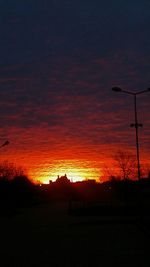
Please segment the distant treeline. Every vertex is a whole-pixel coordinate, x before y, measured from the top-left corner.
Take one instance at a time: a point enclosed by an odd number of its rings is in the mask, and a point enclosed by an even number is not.
[[[150,207],[150,178],[142,179],[138,181],[126,180],[117,180],[113,179],[109,181],[102,183],[98,183],[94,180],[90,180],[79,182],[74,183],[69,181],[66,176],[60,177],[55,182],[51,182],[47,185],[43,184],[39,185],[34,184],[27,176],[19,172],[17,176],[15,172],[15,177],[0,176],[0,215],[5,215],[14,214],[24,207],[28,207],[32,205],[36,205],[44,203],[53,203],[59,201],[66,201],[70,207],[76,203],[81,203],[84,205],[88,205],[94,203],[99,203],[99,205],[106,207],[116,205],[139,206],[139,203],[145,207]]]

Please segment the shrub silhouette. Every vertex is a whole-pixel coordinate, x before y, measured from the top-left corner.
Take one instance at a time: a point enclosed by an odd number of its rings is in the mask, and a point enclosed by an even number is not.
[[[17,207],[29,205],[33,203],[35,198],[35,186],[31,181],[24,173],[24,171],[22,167],[17,167],[12,163],[6,161],[0,164],[0,204],[1,210],[5,211],[5,213],[10,212],[10,210],[16,209]]]

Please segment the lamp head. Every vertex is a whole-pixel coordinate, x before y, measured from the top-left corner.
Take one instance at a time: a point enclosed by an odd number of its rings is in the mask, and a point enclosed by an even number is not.
[[[112,90],[116,92],[121,92],[123,90],[121,88],[117,87],[112,87]]]
[[[0,146],[3,147],[9,144],[10,142],[7,140]]]

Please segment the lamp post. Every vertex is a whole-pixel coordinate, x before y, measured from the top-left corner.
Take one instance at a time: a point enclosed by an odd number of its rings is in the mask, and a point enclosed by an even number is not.
[[[131,124],[130,123],[130,127],[135,127],[136,143],[136,147],[137,163],[138,178],[140,181],[141,176],[140,167],[140,163],[139,146],[139,141],[138,132],[138,128],[144,126],[140,123],[138,123],[137,108],[137,95],[145,93],[150,91],[150,88],[148,88],[148,89],[136,92],[132,92],[124,90],[118,87],[113,87],[112,90],[116,92],[119,92],[128,94],[133,96],[134,98],[134,110],[135,122]]]

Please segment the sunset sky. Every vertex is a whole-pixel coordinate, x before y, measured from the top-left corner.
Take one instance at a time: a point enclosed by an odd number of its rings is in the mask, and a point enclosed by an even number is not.
[[[42,0],[0,0],[0,143],[10,139],[10,145],[0,148],[0,161],[7,160],[25,168],[32,179],[46,182],[50,179],[56,179],[58,175],[67,174],[73,181],[88,178],[98,179],[103,173],[104,164],[112,168],[112,158],[118,149],[135,152],[135,130],[129,126],[134,120],[133,100],[132,96],[113,92],[110,88],[117,86],[134,92],[147,89],[150,85],[150,1],[146,0],[107,0],[103,1],[97,0]],[[138,96],[138,111],[139,121],[145,126],[139,131],[141,164],[150,164],[150,121],[149,117],[150,107],[150,92]]]

